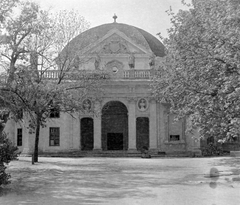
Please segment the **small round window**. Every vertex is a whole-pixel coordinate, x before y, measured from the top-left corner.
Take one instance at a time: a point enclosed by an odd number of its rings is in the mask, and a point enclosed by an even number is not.
[[[112,69],[113,73],[117,73],[118,72],[118,68],[117,67],[113,67]]]

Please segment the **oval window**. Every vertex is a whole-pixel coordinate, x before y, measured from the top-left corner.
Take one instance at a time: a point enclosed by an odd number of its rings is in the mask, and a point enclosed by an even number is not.
[[[118,72],[118,68],[117,67],[113,67],[112,69],[113,73],[117,73]]]

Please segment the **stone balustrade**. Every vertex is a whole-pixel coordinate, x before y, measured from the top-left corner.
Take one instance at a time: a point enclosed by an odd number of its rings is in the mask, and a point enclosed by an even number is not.
[[[126,79],[149,79],[152,75],[152,71],[150,70],[126,70],[125,72],[124,70],[123,78]]]
[[[149,79],[153,76],[156,71],[150,70],[124,70],[123,73],[123,75],[118,77],[120,79]],[[55,70],[48,70],[50,71],[46,71],[42,73],[39,74],[45,79],[55,79],[59,78],[59,71]],[[71,78],[73,75],[73,73],[65,73],[65,77],[63,78],[67,79]],[[84,74],[94,74],[93,70],[91,73],[91,71],[89,72],[84,72]],[[104,76],[107,73],[103,73]]]
[[[47,79],[58,79],[59,77],[59,71],[57,70],[47,70],[49,71],[45,71],[43,72],[39,71],[39,74],[42,78]]]
[[[121,73],[123,74],[117,77],[117,78],[122,79],[150,79],[150,78],[159,71],[151,70],[125,70]],[[81,74],[83,75],[79,75],[79,71],[77,74],[73,72],[70,72],[64,73],[64,79],[76,79],[76,80],[81,78],[81,76],[84,77],[89,76],[87,77],[93,78],[97,76],[102,76],[103,79],[109,79],[111,75],[106,72],[102,71],[94,72],[96,71],[83,71]],[[49,70],[42,72],[43,71],[39,71],[39,76],[43,79],[50,79],[54,80],[55,79],[57,80],[61,74],[62,77],[62,74],[57,70]],[[5,82],[7,78],[5,75],[4,77],[0,77],[0,81],[3,82]]]

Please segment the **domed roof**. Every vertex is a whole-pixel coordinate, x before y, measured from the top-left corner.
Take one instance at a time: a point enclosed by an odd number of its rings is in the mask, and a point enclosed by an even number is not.
[[[153,53],[157,56],[162,57],[165,55],[164,50],[165,49],[163,44],[155,37],[149,33],[139,28],[125,24],[119,23],[110,23],[108,24],[104,24],[90,29],[80,34],[71,41],[68,46],[69,49],[69,45],[74,51],[81,50],[95,42],[105,36],[110,30],[115,29],[116,29],[123,33],[134,43],[141,46],[151,53]]]

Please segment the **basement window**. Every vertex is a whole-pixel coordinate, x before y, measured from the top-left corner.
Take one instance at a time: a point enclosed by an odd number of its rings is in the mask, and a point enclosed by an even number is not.
[[[180,141],[180,135],[170,135],[169,141]]]

